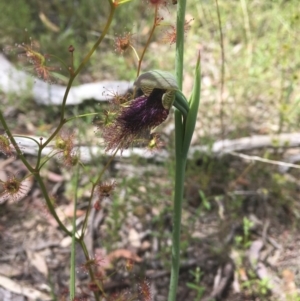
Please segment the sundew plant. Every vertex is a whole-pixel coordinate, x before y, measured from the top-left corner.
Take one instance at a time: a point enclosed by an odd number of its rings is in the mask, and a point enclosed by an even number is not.
[[[48,161],[55,157],[59,157],[64,166],[74,171],[74,187],[78,188],[78,179],[85,170],[79,153],[74,146],[75,136],[64,130],[65,125],[76,118],[86,117],[89,113],[77,116],[67,116],[66,103],[75,80],[86,66],[92,56],[106,36],[117,11],[122,5],[126,6],[130,0],[106,0],[109,4],[109,11],[105,26],[100,29],[101,34],[80,63],[75,65],[76,47],[70,45],[67,50],[71,59],[67,62],[60,61],[68,75],[68,81],[64,95],[61,101],[59,123],[46,139],[37,140],[31,137],[27,137],[35,142],[38,149],[37,157],[34,164],[26,158],[20,146],[16,141],[13,129],[9,127],[2,110],[0,110],[0,121],[4,130],[0,138],[0,151],[8,157],[18,157],[23,163],[27,170],[27,174],[23,177],[13,176],[5,181],[0,181],[2,189],[1,203],[10,197],[16,201],[28,192],[26,182],[35,179],[41,191],[49,211],[64,233],[72,237],[70,280],[70,300],[111,300],[152,300],[149,283],[145,280],[140,283],[138,296],[131,294],[107,295],[103,287],[103,280],[96,272],[96,267],[101,265],[101,258],[95,257],[88,253],[84,239],[92,207],[100,209],[103,198],[111,194],[116,184],[115,182],[103,182],[103,176],[118,151],[121,155],[123,150],[131,147],[137,143],[142,147],[147,147],[152,150],[159,147],[159,136],[151,131],[165,121],[170,114],[175,114],[175,147],[174,145],[176,171],[174,179],[174,194],[172,248],[170,256],[171,274],[168,301],[175,301],[177,288],[180,259],[180,237],[181,215],[186,163],[190,144],[196,122],[200,97],[200,55],[195,48],[195,57],[198,57],[194,73],[194,85],[190,95],[186,97],[182,92],[184,52],[184,37],[190,22],[185,17],[186,0],[179,0],[172,3],[164,0],[149,0],[144,2],[144,6],[153,13],[153,24],[141,53],[135,49],[131,33],[127,32],[115,38],[115,47],[118,52],[132,51],[137,61],[136,75],[132,91],[124,95],[119,95],[117,90],[109,110],[100,113],[103,117],[103,123],[99,126],[99,130],[105,142],[105,149],[110,158],[107,163],[94,180],[90,179],[92,183],[88,205],[81,229],[76,228],[75,220],[77,201],[76,190],[74,196],[74,207],[73,230],[69,230],[60,218],[56,211],[54,199],[47,190],[42,174],[43,169]],[[160,13],[164,8],[168,11],[177,10],[176,24],[170,25],[171,30],[167,34],[170,45],[176,44],[175,70],[171,67],[167,70],[143,70],[143,59],[156,30],[163,20]],[[50,83],[54,69],[49,62],[48,56],[37,51],[30,45],[22,44],[17,47],[22,51],[22,55],[30,64],[35,75]],[[85,257],[83,267],[90,277],[89,289],[92,296],[83,298],[76,289],[75,282],[75,248],[77,244],[81,247]],[[43,155],[43,150],[51,145],[53,151],[47,155]]]

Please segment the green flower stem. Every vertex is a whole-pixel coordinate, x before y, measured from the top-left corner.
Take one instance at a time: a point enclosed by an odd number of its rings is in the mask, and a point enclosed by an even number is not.
[[[138,77],[140,73],[141,68],[141,64],[143,60],[145,53],[150,43],[152,37],[154,33],[155,29],[157,25],[157,22],[158,8],[156,5],[155,8],[154,20],[152,28],[147,41],[140,58],[138,63],[137,76]]]
[[[76,174],[74,180],[74,188],[75,193],[74,198],[74,206],[72,224],[72,235],[71,256],[71,260],[70,264],[71,268],[70,273],[70,300],[73,300],[75,297],[76,285],[75,287],[76,275],[76,264],[75,260],[76,252],[76,243],[77,241],[80,245],[82,250],[83,250],[86,261],[88,261],[91,259],[89,254],[88,253],[87,248],[83,240],[83,237],[78,239],[76,237],[76,223],[77,199],[77,192],[79,176],[79,167],[77,167]],[[91,266],[88,266],[88,271],[92,282],[95,282],[95,278],[94,273]],[[99,294],[98,292],[94,292],[95,300],[99,300]],[[103,292],[102,287],[97,283],[99,290]]]
[[[85,57],[81,63],[75,71],[70,76],[69,80],[63,99],[62,103],[61,112],[60,122],[57,128],[47,140],[43,143],[42,148],[42,149],[46,147],[53,139],[57,134],[65,123],[66,123],[65,116],[65,109],[66,103],[70,89],[71,89],[73,82],[77,76],[82,70],[85,66],[95,51],[106,35],[108,31],[110,26],[116,9],[116,5],[111,1],[109,0],[111,11],[110,9],[110,14],[106,23],[105,27],[102,32],[99,38]]]
[[[42,156],[42,151],[49,142],[51,142],[65,123],[65,122],[61,123],[60,123],[55,131],[47,140],[47,144],[45,146],[45,143],[41,142],[41,144],[39,144],[39,146],[38,150],[36,163],[35,170],[41,170],[43,164],[41,164]]]
[[[69,231],[61,221],[58,216],[56,212],[52,202],[49,196],[47,189],[39,172],[34,172],[33,174],[40,187],[41,190],[46,202],[48,208],[51,214],[54,218],[60,227],[67,235],[72,236],[72,232]]]
[[[180,241],[181,219],[184,185],[186,163],[187,157],[187,153],[183,153],[184,129],[184,125],[180,111],[176,109],[175,112],[175,159],[176,163],[175,174],[175,184],[173,216],[172,248],[172,258],[171,275],[168,298],[168,301],[175,301],[176,297],[178,282],[180,259]],[[179,0],[177,4],[176,38],[176,48],[175,69],[178,86],[180,90],[182,90],[183,74],[184,40],[184,28],[185,16],[186,0]]]
[[[180,90],[182,90],[183,74],[183,70],[184,48],[184,32],[185,16],[186,4],[186,0],[179,0],[177,4],[177,10],[176,31],[176,48],[175,65],[175,69],[177,80],[178,85]]]
[[[85,57],[81,63],[75,71],[70,78],[65,94],[63,99],[62,108],[61,122],[65,121],[64,120],[64,113],[65,105],[67,100],[68,94],[74,80],[77,76],[80,73],[87,63],[106,35],[110,27],[115,11],[116,7],[112,1],[109,1],[111,10],[110,9],[110,14],[106,23],[105,27],[102,32],[99,38]]]
[[[86,56],[78,67],[75,72],[70,72],[70,76],[69,80],[63,99],[61,109],[61,115],[59,124],[56,129],[50,136],[41,146],[38,152],[37,157],[37,162],[36,169],[39,165],[39,163],[41,159],[41,154],[43,149],[51,142],[61,129],[63,126],[67,121],[65,118],[65,109],[66,103],[70,89],[71,89],[73,82],[77,76],[84,67],[89,60],[92,55],[95,51],[106,35],[111,24],[114,14],[116,7],[114,3],[110,0],[107,1],[111,4],[110,5],[111,9],[110,14],[104,29],[103,30],[99,38]]]
[[[120,148],[121,147],[117,148],[109,160],[99,174],[96,180],[93,184],[92,188],[88,205],[88,209],[87,209],[81,232],[80,239],[83,239],[85,231],[86,231],[88,219],[92,205],[92,200],[95,190],[96,187],[100,181],[104,173],[107,169],[112,161],[115,157]]]
[[[176,159],[175,180],[175,187],[173,215],[173,222],[172,245],[172,258],[171,275],[169,291],[168,301],[176,301],[176,295],[178,283],[178,279],[180,262],[180,239],[181,221],[183,194],[184,188],[183,186],[185,175],[186,159],[181,152],[182,156],[180,160]],[[176,152],[176,157],[177,159],[180,153]]]
[[[88,271],[91,281],[91,282],[96,283],[97,287],[98,285],[99,290],[104,297],[105,297],[105,293],[103,290],[103,289],[98,281],[96,281],[95,276],[93,271],[92,266],[88,265]],[[84,253],[84,254],[86,261],[89,261],[91,259],[86,246],[83,240],[83,238],[77,239],[76,237],[76,240],[79,244],[81,248]],[[97,301],[101,300],[99,298],[99,292],[94,292],[95,300]]]
[[[76,266],[75,258],[76,254],[76,221],[77,201],[78,180],[79,176],[79,167],[77,166],[76,172],[74,180],[74,192],[75,190],[74,197],[74,206],[73,210],[72,229],[72,240],[71,251],[70,272],[70,290],[69,288],[70,294],[70,300],[72,300],[75,298],[76,284],[75,285],[76,277],[76,270],[75,272]]]
[[[67,121],[64,116],[65,114],[65,107],[68,95],[71,88],[74,80],[79,73],[84,67],[103,39],[107,33],[113,18],[116,7],[113,2],[109,0],[110,5],[111,9],[110,14],[105,27],[101,35],[97,41],[89,52],[85,57],[82,62],[73,74],[71,74],[64,96],[62,104],[61,113],[60,123],[56,129],[52,134],[40,147],[38,152],[36,169],[40,168],[40,163],[42,151],[54,138],[58,133]],[[67,234],[71,236],[73,234],[67,230],[63,225],[59,219],[51,202],[46,190],[46,188],[44,192],[42,188],[42,190],[45,198],[49,209],[51,213],[57,221],[58,223]],[[43,183],[42,179],[39,179],[39,184]],[[23,159],[27,162],[25,158]],[[26,165],[24,161],[22,162]]]

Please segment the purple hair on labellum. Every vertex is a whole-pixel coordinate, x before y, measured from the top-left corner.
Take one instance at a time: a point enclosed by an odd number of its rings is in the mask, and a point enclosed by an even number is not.
[[[117,117],[116,121],[116,125],[119,125],[122,130],[124,134],[129,133],[134,135],[157,126],[163,122],[168,117],[169,111],[163,107],[162,102],[162,96],[166,91],[162,89],[153,89],[149,96],[142,95],[132,100],[128,106],[122,109],[121,114]]]
[[[134,81],[135,92],[132,100],[129,101],[120,105],[119,110],[113,114],[112,112],[111,116],[117,115],[111,122],[107,123],[103,131],[103,137],[106,144],[106,151],[111,150],[122,150],[129,147],[134,142],[143,142],[144,138],[151,130],[159,125],[167,119],[169,112],[175,101],[175,94],[178,89],[178,86],[175,78],[171,73],[158,70],[152,70],[142,74]]]

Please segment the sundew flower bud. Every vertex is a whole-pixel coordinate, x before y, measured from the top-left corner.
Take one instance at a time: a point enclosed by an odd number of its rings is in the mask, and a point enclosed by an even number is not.
[[[76,166],[80,161],[80,155],[76,149],[74,149],[74,134],[71,134],[66,132],[62,132],[57,135],[57,136],[55,140],[55,147],[59,152],[58,151],[59,156],[62,161],[63,165],[70,167]]]
[[[133,99],[120,106],[120,109],[114,121],[109,126],[105,127],[103,137],[107,144],[106,150],[111,150],[128,148],[130,144],[142,136],[145,132],[149,131],[159,125],[167,119],[170,110],[175,100],[175,94],[178,89],[178,86],[175,78],[171,73],[158,70],[153,70],[140,75],[134,83],[135,89],[135,94]]]
[[[112,193],[116,186],[116,182],[114,181],[110,181],[112,182],[107,182],[101,183],[97,185],[96,191],[100,198],[109,197],[110,197],[111,193]]]
[[[67,150],[63,152],[62,160],[64,165],[68,167],[72,167],[77,165],[80,161],[80,157],[78,153],[75,151],[69,151]]]
[[[150,284],[146,279],[139,284],[139,295],[141,299],[141,300],[146,301],[152,301],[152,293],[151,289]]]
[[[33,67],[33,70],[40,79],[51,84],[55,81],[52,77],[51,72],[57,70],[58,68],[52,66],[48,66],[49,56],[50,55],[44,55],[35,50],[34,51],[33,42],[31,41],[30,45],[24,44],[26,43],[18,44],[17,46],[21,51],[20,57],[24,56],[27,60]]]
[[[56,136],[55,143],[55,148],[59,150],[66,151],[70,151],[72,150],[74,146],[74,141],[73,143],[74,138],[74,134],[72,132],[71,134],[66,132],[61,132]]]
[[[115,51],[121,54],[122,54],[127,50],[132,47],[132,35],[129,31],[128,33],[126,33],[122,36],[117,36],[115,39]]]
[[[13,154],[13,150],[14,150],[12,145],[9,139],[6,135],[0,135],[0,152],[7,156],[11,156]]]
[[[166,31],[164,36],[163,39],[167,44],[168,42],[170,46],[176,43],[177,33],[176,25],[170,25],[170,26],[169,30]],[[184,25],[184,33],[186,33],[190,30],[191,26],[190,23],[195,20],[193,19],[188,20],[190,21],[185,20]]]

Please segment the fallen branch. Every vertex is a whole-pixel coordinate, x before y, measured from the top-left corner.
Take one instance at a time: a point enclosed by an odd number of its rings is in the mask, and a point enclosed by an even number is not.
[[[220,156],[224,154],[229,153],[241,151],[248,151],[256,149],[270,148],[287,148],[298,147],[300,144],[300,133],[285,133],[287,134],[271,135],[257,135],[231,140],[228,139],[215,142],[212,146],[196,146],[191,149],[194,154],[197,151],[206,153],[210,153],[216,156]]]
[[[257,161],[270,164],[277,165],[283,167],[284,167],[284,171],[288,168],[293,168],[300,169],[300,165],[295,164],[286,162],[273,160],[267,159],[257,156],[251,156],[239,153],[233,152],[228,153],[230,154],[247,160],[253,161]]]
[[[213,157],[215,156],[219,157],[225,154],[229,154],[238,156],[244,159],[264,162],[270,164],[275,164],[281,166],[296,168],[300,168],[298,165],[287,162],[271,160],[266,159],[256,156],[251,156],[238,153],[236,151],[247,151],[264,148],[291,148],[300,146],[300,134],[296,133],[289,134],[284,134],[273,136],[256,136],[248,137],[232,140],[225,140],[216,142],[211,146],[194,146],[190,148],[189,158],[191,158],[198,153],[204,153]],[[117,157],[122,157],[126,158],[134,155],[148,159],[154,159],[157,161],[164,161],[169,155],[166,150],[159,150],[156,152],[151,151],[141,148],[131,148],[117,153]],[[99,158],[99,156],[108,155],[101,146],[78,146],[78,150],[82,161],[86,163],[90,162],[94,158]],[[24,137],[17,136],[16,139],[25,154],[37,155],[37,145],[31,140]],[[43,149],[43,155],[47,155],[54,149],[50,146]],[[40,137],[32,137],[39,141]]]

